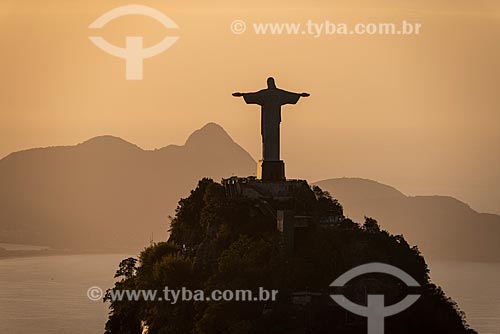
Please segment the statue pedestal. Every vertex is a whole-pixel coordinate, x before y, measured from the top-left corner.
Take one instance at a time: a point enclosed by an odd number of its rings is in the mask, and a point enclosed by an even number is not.
[[[259,160],[258,164],[257,175],[257,179],[264,181],[282,181],[286,180],[285,175],[285,168],[283,160],[275,161],[269,161]]]

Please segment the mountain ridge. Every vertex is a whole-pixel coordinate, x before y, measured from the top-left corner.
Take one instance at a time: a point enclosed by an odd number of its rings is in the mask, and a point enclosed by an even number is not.
[[[183,145],[168,145],[158,149],[146,150],[119,137],[108,135],[95,137],[75,145],[38,148],[14,152],[0,160],[0,242],[48,245],[57,248],[111,248],[117,245],[138,248],[148,243],[152,232],[156,239],[165,240],[168,234],[168,216],[173,214],[179,198],[188,195],[190,189],[203,177],[210,177],[216,180],[233,175],[255,175],[256,162],[220,125],[209,123],[188,136]],[[500,261],[500,215],[479,213],[463,202],[449,196],[408,196],[392,186],[368,179],[343,177],[318,181],[314,183],[329,191],[344,207],[347,215],[357,221],[364,221],[364,215],[378,219],[382,227],[395,234],[404,234],[412,244],[417,244],[426,255],[445,258]]]
[[[366,215],[378,220],[383,228],[395,234],[403,234],[411,244],[416,244],[427,257],[455,260],[473,260],[500,261],[500,220],[500,216],[495,214],[477,212],[466,203],[453,197],[440,195],[391,197],[383,196],[364,197],[359,189],[366,187],[366,180],[359,178],[334,178],[313,183],[332,194],[344,207],[346,215],[357,221],[362,221]],[[347,187],[349,191],[343,191]]]
[[[15,156],[28,152],[41,151],[49,149],[60,149],[80,147],[85,147],[97,145],[112,145],[119,144],[125,146],[133,147],[145,152],[153,152],[173,147],[183,147],[188,145],[191,146],[194,144],[202,144],[197,137],[204,139],[208,136],[220,135],[224,139],[236,144],[241,147],[233,140],[223,127],[218,124],[213,122],[209,122],[189,135],[184,144],[180,145],[176,144],[171,144],[157,148],[151,149],[145,149],[131,142],[126,140],[121,137],[109,134],[92,137],[82,142],[70,145],[56,145],[24,149],[10,153],[0,159],[0,162],[8,157]],[[193,139],[194,136],[196,140]]]
[[[126,244],[134,248],[148,244],[151,233],[162,239],[167,238],[168,216],[173,213],[179,196],[187,195],[191,187],[201,178],[207,176],[218,179],[234,173],[246,175],[253,173],[255,162],[251,156],[231,139],[222,127],[213,124],[202,127],[197,133],[199,141],[169,149],[145,150],[118,137],[108,135],[95,137],[76,145],[39,148],[15,152],[0,160],[0,241],[13,243],[40,244],[60,248],[103,248]],[[214,136],[218,138],[216,147],[210,144]]]

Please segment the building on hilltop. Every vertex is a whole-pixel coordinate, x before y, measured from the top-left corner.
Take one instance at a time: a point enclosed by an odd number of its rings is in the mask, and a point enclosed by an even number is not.
[[[227,198],[235,198],[242,197],[255,200],[257,209],[266,215],[270,215],[276,223],[276,229],[281,233],[286,248],[290,251],[300,249],[308,230],[316,223],[323,226],[338,222],[340,217],[333,216],[320,219],[317,217],[315,212],[317,203],[315,195],[308,183],[304,180],[286,180],[266,181],[260,180],[254,177],[238,177],[234,176],[227,179],[223,179],[222,183],[225,188]]]

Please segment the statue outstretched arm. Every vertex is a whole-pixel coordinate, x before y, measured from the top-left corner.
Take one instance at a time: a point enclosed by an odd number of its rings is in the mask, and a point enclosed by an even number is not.
[[[281,91],[281,95],[280,97],[281,103],[282,105],[289,104],[296,104],[301,97],[308,97],[311,95],[308,93],[296,93],[285,91]]]
[[[257,104],[261,105],[263,104],[262,97],[263,99],[262,94],[258,93],[260,92],[243,93],[238,92],[231,94],[236,97],[243,97],[246,103],[249,104]]]

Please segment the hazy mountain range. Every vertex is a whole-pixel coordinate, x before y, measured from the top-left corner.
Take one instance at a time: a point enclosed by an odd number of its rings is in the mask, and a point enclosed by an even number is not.
[[[355,178],[338,178],[321,181],[315,183],[332,194],[344,207],[345,214],[354,220],[360,222],[364,221],[364,215],[377,219],[383,228],[394,234],[403,234],[411,244],[416,244],[425,256],[436,258],[466,260],[500,261],[500,215],[479,213],[472,209],[466,204],[454,198],[446,196],[407,196],[394,188],[371,180]]]
[[[199,179],[206,176],[219,180],[232,174],[247,175],[254,173],[255,162],[249,154],[233,141],[219,125],[209,124],[191,135],[183,146],[172,145],[152,151],[146,151],[119,138],[108,136],[97,137],[75,146],[53,147],[28,150],[11,154],[0,161],[0,242],[24,243],[64,248],[115,248],[142,247],[148,244],[152,233],[155,240],[167,239],[168,216],[173,214],[180,196],[186,197]]]
[[[210,177],[216,180],[233,175],[246,176],[255,174],[256,161],[218,125],[210,123],[192,134],[183,146],[172,145],[152,151],[144,150],[119,138],[108,136],[96,137],[78,145],[34,149],[13,153],[0,160],[0,242],[45,245],[57,248],[82,249],[107,249],[140,248],[148,244],[152,234],[155,241],[167,239],[168,216],[173,214],[179,197],[185,197],[201,177]],[[391,187],[370,180],[339,178],[316,182],[328,191],[344,205],[346,215],[360,222],[365,215],[378,219],[382,226],[394,234],[403,234],[413,244],[418,244],[426,257],[475,260],[500,260],[500,215],[475,213],[468,205],[450,197],[438,196],[425,196],[409,197]]]

